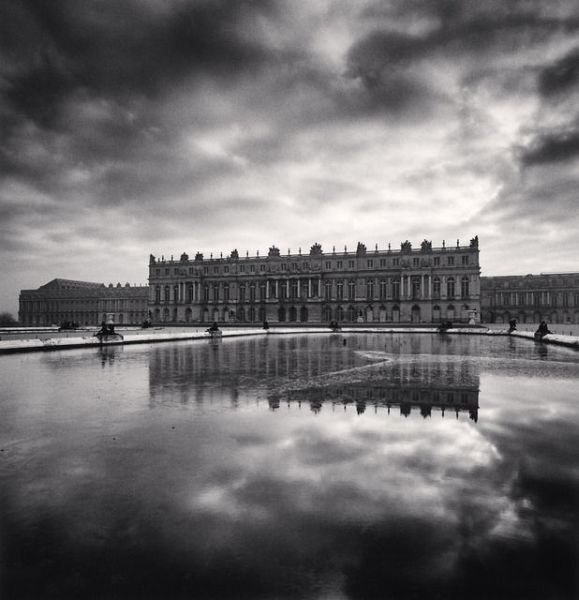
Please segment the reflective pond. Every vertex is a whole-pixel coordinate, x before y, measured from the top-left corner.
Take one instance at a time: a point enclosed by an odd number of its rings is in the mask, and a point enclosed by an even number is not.
[[[0,598],[167,598],[274,598],[333,599],[391,598],[570,599],[579,597],[579,432],[579,352],[506,337],[381,334],[320,334],[260,337],[0,356]]]

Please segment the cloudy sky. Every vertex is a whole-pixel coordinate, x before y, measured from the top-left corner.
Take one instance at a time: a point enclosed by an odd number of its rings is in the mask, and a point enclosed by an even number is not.
[[[191,253],[265,252],[271,244],[296,252],[320,241],[326,250],[363,241],[370,247],[431,239],[435,246],[480,235],[483,275],[578,270],[579,115],[579,5],[573,0],[473,0],[123,0],[21,0],[1,3],[0,14],[0,310],[16,311],[19,288],[34,288],[56,277],[144,284],[149,255]]]

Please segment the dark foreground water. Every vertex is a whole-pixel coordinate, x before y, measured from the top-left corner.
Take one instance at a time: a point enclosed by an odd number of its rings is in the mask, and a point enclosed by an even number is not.
[[[579,352],[509,338],[379,335],[311,335],[181,343],[150,346],[0,356],[0,598],[189,599],[295,598],[335,600],[364,598],[571,599],[579,598]]]

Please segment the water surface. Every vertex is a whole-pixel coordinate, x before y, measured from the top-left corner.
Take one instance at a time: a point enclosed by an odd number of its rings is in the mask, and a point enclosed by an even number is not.
[[[534,598],[569,599],[578,597],[579,427],[578,352],[511,338],[392,334],[267,336],[267,337],[15,355],[0,357],[0,597],[5,598],[265,598],[343,599],[376,598]]]

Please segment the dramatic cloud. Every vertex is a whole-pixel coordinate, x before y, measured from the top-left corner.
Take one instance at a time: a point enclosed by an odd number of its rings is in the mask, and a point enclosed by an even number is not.
[[[0,7],[0,229],[3,254],[1,306],[15,311],[18,288],[37,286],[56,276],[83,279],[144,281],[148,255],[229,251],[232,245],[254,253],[275,244],[296,251],[319,240],[325,248],[351,246],[359,239],[384,247],[408,239],[467,239],[479,234],[485,274],[517,273],[517,259],[529,256],[532,241],[535,271],[575,270],[576,241],[553,261],[541,239],[527,239],[527,230],[513,231],[496,206],[525,214],[552,239],[578,227],[576,211],[563,223],[553,216],[566,209],[577,154],[579,10],[572,0],[500,2],[393,0],[389,2],[322,0],[296,4],[275,0],[62,1],[25,0]],[[548,209],[527,212],[527,206],[539,207],[544,195],[528,182],[539,169],[543,188],[553,190]],[[495,259],[508,251],[513,263]]]

